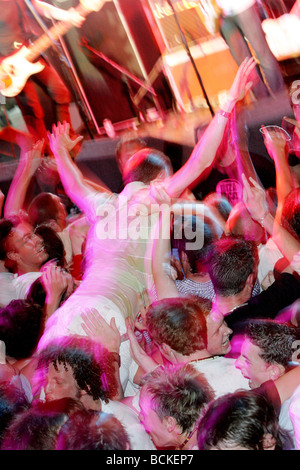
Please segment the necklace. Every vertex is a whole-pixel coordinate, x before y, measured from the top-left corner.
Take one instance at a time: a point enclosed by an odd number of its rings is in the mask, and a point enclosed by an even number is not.
[[[182,450],[187,443],[191,438],[195,432],[196,430],[196,428],[194,428],[188,435],[182,444],[178,446],[175,450]]]

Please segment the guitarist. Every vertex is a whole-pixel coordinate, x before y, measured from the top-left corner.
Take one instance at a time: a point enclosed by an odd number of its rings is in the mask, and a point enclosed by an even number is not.
[[[253,0],[212,0],[211,3],[216,3],[218,8],[218,24],[220,32],[228,45],[233,57],[239,66],[245,58],[254,55],[260,66],[260,78],[254,86],[252,90],[256,98],[262,98],[284,90],[284,82],[278,62],[272,53],[269,47],[262,29],[258,7],[260,2]]]
[[[41,84],[54,103],[56,110],[56,119],[64,120],[70,123],[69,106],[71,100],[71,96],[69,91],[57,72],[45,59],[41,58],[39,59],[46,67],[40,72],[30,77],[21,93],[16,96],[16,101],[22,113],[24,120],[31,135],[34,142],[43,138],[48,142],[43,109],[33,82]],[[26,17],[28,10],[24,0],[0,0],[1,15],[0,18],[0,57],[5,57],[15,52],[18,45],[26,44],[30,38],[28,24],[26,24]],[[62,20],[68,22],[77,27],[81,26],[84,19],[73,7],[68,10],[64,10],[39,0],[32,0],[33,5],[38,13],[49,19]],[[46,143],[45,152],[50,152]]]

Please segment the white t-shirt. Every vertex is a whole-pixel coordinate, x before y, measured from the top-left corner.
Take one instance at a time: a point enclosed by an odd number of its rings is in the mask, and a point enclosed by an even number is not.
[[[218,6],[222,9],[224,14],[228,16],[231,15],[236,15],[243,12],[244,11],[251,7],[256,3],[255,0],[216,0]]]
[[[157,450],[153,443],[150,437],[146,432],[138,417],[135,412],[126,405],[120,402],[114,401],[110,401],[106,404],[102,402],[102,410],[103,412],[112,414],[122,423],[126,430],[128,434],[130,441],[132,450]]]

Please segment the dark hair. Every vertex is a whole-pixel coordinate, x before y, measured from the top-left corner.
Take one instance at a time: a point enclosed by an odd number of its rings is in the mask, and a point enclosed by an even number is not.
[[[267,434],[273,435],[277,450],[282,449],[283,445],[281,431],[278,422],[278,418],[274,407],[271,401],[264,395],[253,390],[251,391],[240,391],[222,396],[210,403],[204,415],[201,419],[198,425],[197,437],[199,450],[203,450],[216,449],[224,447],[229,450],[238,446],[250,450],[264,450],[263,441],[263,437]]]
[[[164,172],[166,177],[167,176],[171,175],[173,171],[172,165],[170,159],[163,153],[155,149],[149,148],[145,148],[135,153],[127,162],[124,168],[123,177],[125,184],[136,181],[142,182],[147,185],[153,180],[158,177],[160,173]]]
[[[81,403],[71,398],[63,398],[58,400],[54,400],[50,402],[35,402],[29,409],[22,412],[12,421],[3,439],[2,450],[55,450],[58,434],[61,428],[71,414],[83,409],[83,407]]]
[[[116,394],[117,388],[112,357],[108,351],[99,344],[94,342],[88,338],[82,337],[69,336],[60,338],[50,344],[44,349],[39,352],[37,359],[38,359],[37,370],[44,368],[48,368],[51,362],[56,368],[58,363],[72,368],[74,378],[79,388],[85,391],[95,400],[101,399],[106,402]]]
[[[250,340],[254,344],[260,348],[260,356],[267,364],[279,364],[287,368],[292,359],[293,349],[293,343],[300,338],[300,329],[289,325],[272,320],[251,320],[246,327],[245,334]]]
[[[130,441],[127,432],[119,420],[111,414],[90,410],[85,410],[84,412],[74,413],[64,425],[61,429],[58,437],[56,450],[130,450]]]
[[[127,153],[129,157],[136,153],[138,147],[139,150],[147,147],[146,141],[141,138],[131,136],[133,137],[125,137],[121,138],[117,144],[115,152],[116,158],[118,162],[121,159],[123,151]]]
[[[183,434],[192,430],[203,408],[214,398],[214,394],[207,382],[204,376],[198,373],[191,365],[180,366],[176,365],[156,369],[146,377],[142,386],[142,390],[149,394],[153,409],[161,419],[170,416],[174,418],[181,429]]]
[[[210,207],[212,207],[211,206],[217,210],[225,222],[226,222],[229,216],[232,209],[232,206],[228,200],[225,196],[214,192],[215,193],[211,193],[205,197],[203,201],[206,206]]]
[[[281,222],[284,228],[292,234],[295,238],[300,239],[300,188],[296,188],[290,192],[285,199],[282,211]]]
[[[10,382],[4,381],[0,383],[0,444],[4,434],[14,417],[19,413],[24,410],[29,408],[29,403],[26,398],[25,394],[22,388],[16,386]]]
[[[216,293],[225,297],[238,294],[242,291],[250,274],[257,275],[258,255],[256,244],[239,237],[225,237],[214,242],[211,246],[208,267],[208,271]]]
[[[11,357],[17,359],[22,359],[30,357],[34,352],[43,331],[43,326],[44,314],[41,306],[22,299],[14,300],[0,310],[0,339],[6,344],[6,354]]]
[[[42,192],[35,197],[30,204],[28,209],[28,213],[29,219],[32,225],[35,226],[50,222],[52,220],[57,221],[57,203],[54,197],[55,195],[49,192]]]
[[[35,234],[42,238],[45,250],[48,254],[48,258],[45,262],[52,260],[56,260],[56,264],[61,267],[65,267],[66,265],[65,255],[65,251],[63,243],[61,239],[54,229],[48,225],[43,224],[35,227]]]
[[[179,352],[184,355],[189,355],[198,350],[204,350],[207,346],[207,335],[206,318],[201,308],[200,302],[196,303],[194,299],[186,298],[168,298],[152,303],[147,310],[146,321],[147,328],[152,339],[160,344],[164,343],[168,344],[171,348]]]
[[[17,215],[13,215],[7,218],[4,218],[0,219],[0,257],[1,261],[6,259],[7,249],[7,245],[6,247],[7,240],[13,229],[14,228],[18,226],[21,222],[24,222],[29,223],[26,215],[27,214],[22,211]]]
[[[188,259],[192,274],[193,273],[198,273],[206,270],[207,256],[209,252],[209,246],[217,237],[211,223],[207,220],[202,220],[202,218],[201,218],[194,215],[182,217],[182,223],[176,230],[176,223],[175,226],[175,230],[172,236],[172,247],[178,249],[179,254],[185,253]],[[199,232],[203,237],[202,247],[195,249],[187,248],[187,244],[193,244],[194,240],[200,237]],[[194,238],[191,237],[195,234]]]

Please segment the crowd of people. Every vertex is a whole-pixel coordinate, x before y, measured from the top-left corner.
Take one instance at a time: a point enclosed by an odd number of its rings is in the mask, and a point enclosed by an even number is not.
[[[7,194],[1,196],[0,245],[0,449],[5,450],[261,450],[300,450],[300,223],[300,181],[295,167],[300,155],[300,103],[291,96],[295,126],[289,142],[281,128],[262,127],[265,147],[276,168],[275,188],[264,188],[256,172],[248,173],[250,154],[236,152],[236,147],[223,146],[256,80],[256,61],[251,57],[242,61],[225,102],[212,119],[184,165],[174,174],[171,159],[135,136],[121,138],[116,151],[117,164],[123,176],[124,189],[118,194],[85,178],[71,152],[83,139],[74,136],[68,121],[58,122],[28,149],[28,142],[22,142],[18,166]],[[229,176],[234,173],[244,192],[236,202],[212,188],[209,197],[199,201],[192,192],[194,185],[205,179],[216,163],[222,163]],[[64,196],[77,210],[76,215],[70,213],[56,192],[47,191],[28,198],[30,182],[44,163],[44,150],[49,147],[53,156],[51,167],[62,185]]]

